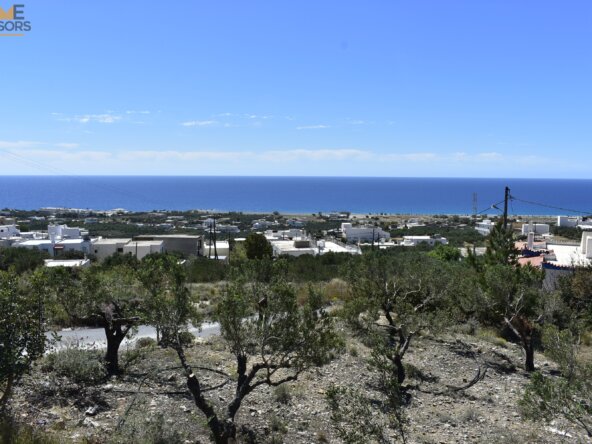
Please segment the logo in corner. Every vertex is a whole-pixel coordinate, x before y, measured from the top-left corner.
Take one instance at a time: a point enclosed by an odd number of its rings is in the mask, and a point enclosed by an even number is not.
[[[7,9],[4,7],[0,6],[0,36],[23,36],[32,29],[31,22],[25,19],[25,4],[14,4]]]

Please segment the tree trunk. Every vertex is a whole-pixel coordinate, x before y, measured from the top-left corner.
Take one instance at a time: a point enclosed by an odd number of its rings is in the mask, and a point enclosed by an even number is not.
[[[523,347],[525,354],[525,369],[527,372],[531,372],[535,371],[534,358],[534,348],[531,337],[523,338]]]
[[[4,412],[8,403],[8,401],[11,395],[14,381],[14,377],[13,375],[9,375],[2,395],[0,399],[0,413]]]
[[[121,329],[117,329],[106,326],[105,329],[107,341],[107,348],[105,357],[106,367],[107,372],[109,376],[116,375],[120,374],[120,370],[118,362],[118,356],[119,348],[121,343],[125,337],[125,333],[121,333]]]
[[[507,325],[520,340],[521,341],[523,350],[525,354],[525,369],[527,372],[531,372],[535,371],[534,358],[534,350],[533,337],[534,329],[531,322],[527,319],[521,316],[517,316],[511,320],[504,318]]]
[[[397,373],[397,378],[398,384],[402,384],[406,378],[406,374],[403,362],[402,363],[402,358],[401,356],[397,354],[394,358],[394,363],[396,367]]]
[[[215,444],[228,444],[230,438],[234,439],[236,435],[236,427],[233,421],[228,421],[224,422],[220,421],[213,408],[204,398],[201,389],[200,384],[196,376],[192,373],[187,376],[187,386],[194,399],[196,406],[206,415],[208,427],[212,433]]]

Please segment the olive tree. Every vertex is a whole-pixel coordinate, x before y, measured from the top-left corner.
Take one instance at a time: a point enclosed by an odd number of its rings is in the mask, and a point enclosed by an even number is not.
[[[0,413],[4,411],[6,407],[14,386],[19,380],[30,368],[33,362],[41,356],[45,350],[46,340],[43,313],[43,280],[39,277],[28,279],[18,276],[12,269],[7,272],[0,271],[0,408]]]
[[[269,242],[263,234],[255,233],[250,233],[246,238],[244,244],[246,255],[248,259],[260,259],[271,258],[273,253],[271,244]]]
[[[121,344],[146,313],[143,301],[143,289],[133,270],[125,266],[114,268],[93,267],[88,269],[74,271],[59,267],[43,270],[47,278],[47,289],[55,305],[66,312],[70,322],[77,324],[95,325],[104,329],[106,337],[106,343],[105,364],[108,375],[120,374],[119,361],[119,349]]]
[[[542,288],[543,273],[529,266],[519,267],[503,264],[487,266],[483,273],[484,290],[487,294],[486,303],[482,307],[482,319],[507,326],[520,342],[524,352],[525,360],[524,365],[527,372],[535,371],[534,356],[534,342],[537,326],[544,321],[545,305],[548,296]]]
[[[160,345],[167,346],[176,341],[178,333],[187,329],[189,322],[199,325],[200,319],[196,306],[191,299],[191,296],[186,284],[186,271],[184,266],[180,264],[178,258],[170,255],[154,254],[145,257],[138,268],[138,275],[146,292],[144,303],[147,321],[157,329],[157,340]]]
[[[443,303],[448,286],[447,274],[441,270],[448,265],[424,255],[405,255],[395,258],[379,252],[364,256],[360,262],[353,263],[347,274],[351,295],[344,308],[346,318],[353,327],[372,341],[374,351],[389,361],[398,384],[402,384],[406,377],[403,359],[415,335],[423,328],[429,327],[434,328],[441,320],[437,318],[437,307]]]
[[[546,355],[558,364],[561,375],[553,376],[537,372],[533,374],[530,382],[520,403],[524,415],[529,419],[550,421],[558,417],[562,417],[584,430],[589,438],[592,438],[592,363],[586,362],[579,353],[579,336],[568,330],[560,330],[554,326],[548,326],[543,333],[543,343]]]
[[[222,336],[235,358],[236,383],[233,396],[223,401],[223,406],[206,395],[202,382],[185,355],[182,344],[179,340],[174,346],[186,374],[188,388],[198,409],[206,416],[214,441],[219,444],[226,443],[235,438],[237,430],[235,417],[246,397],[260,386],[277,386],[297,379],[302,372],[313,366],[322,365],[331,358],[333,350],[341,344],[334,330],[332,320],[322,308],[319,296],[312,292],[304,305],[298,305],[295,289],[279,273],[269,282],[261,282],[254,279],[255,274],[245,272],[228,283],[216,311]]]

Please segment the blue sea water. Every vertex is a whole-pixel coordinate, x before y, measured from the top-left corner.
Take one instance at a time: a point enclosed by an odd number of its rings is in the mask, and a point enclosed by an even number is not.
[[[573,214],[569,210],[592,213],[592,180],[534,179],[425,178],[356,178],[334,177],[212,177],[190,176],[1,176],[0,181],[0,208],[31,209],[51,206],[103,210],[119,208],[135,211],[162,209],[174,210],[207,209],[264,212],[310,213],[322,211],[344,210],[356,213],[449,214],[472,214],[473,193],[477,194],[478,210],[488,214],[498,214],[499,210],[487,208],[503,200],[505,186],[509,186],[513,197],[509,209],[510,214]],[[525,200],[547,205],[548,207],[526,203]]]

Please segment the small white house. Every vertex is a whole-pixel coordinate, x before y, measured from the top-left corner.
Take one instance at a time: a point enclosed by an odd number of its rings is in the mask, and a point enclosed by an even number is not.
[[[426,244],[430,246],[433,246],[437,244],[448,245],[448,240],[443,237],[432,237],[427,235],[425,236],[404,236],[402,246],[416,246],[422,244]]]
[[[558,216],[557,219],[557,226],[560,227],[576,227],[581,223],[582,219],[579,217],[562,216]]]
[[[91,253],[98,259],[96,260],[102,261],[107,258],[117,253],[122,254],[124,251],[124,246],[131,242],[131,239],[127,238],[112,238],[108,239],[98,239],[92,243],[91,249]]]
[[[522,226],[522,233],[523,235],[527,235],[530,233],[534,233],[539,235],[548,234],[550,231],[550,227],[548,224],[536,223],[528,222],[530,223],[524,224]]]
[[[131,241],[124,245],[123,250],[123,254],[132,254],[139,260],[150,254],[155,253],[163,253],[164,251],[163,240],[158,241],[154,240],[151,241],[147,240],[142,241]]]
[[[14,225],[0,225],[0,239],[7,239],[13,237],[20,237],[20,231],[17,227],[17,226],[13,224]]]
[[[489,235],[490,233],[493,229],[495,225],[495,223],[488,219],[484,220],[476,223],[475,230],[479,232],[481,234],[485,236]]]
[[[342,233],[347,242],[367,242],[378,241],[382,239],[386,240],[390,239],[390,234],[379,227],[373,226],[354,226],[350,222],[346,223],[342,223],[341,226]]]
[[[78,227],[69,227],[66,225],[48,225],[48,235],[51,240],[55,241],[63,239],[78,239],[88,234],[88,232],[82,230]]]
[[[309,239],[295,239],[291,240],[274,240],[270,242],[272,246],[274,258],[284,255],[295,256],[295,257],[305,255],[317,255],[317,249]]]
[[[209,258],[214,259],[217,252],[218,259],[227,258],[230,254],[230,245],[228,241],[215,241],[215,249],[213,243],[210,244],[209,241],[203,241],[201,248],[201,255]]]

